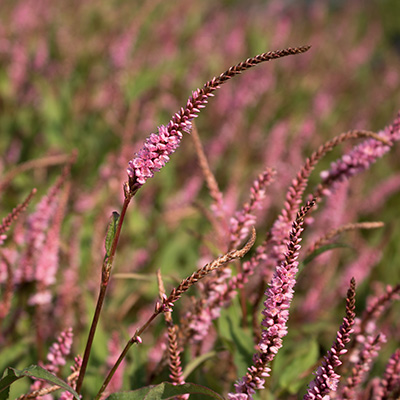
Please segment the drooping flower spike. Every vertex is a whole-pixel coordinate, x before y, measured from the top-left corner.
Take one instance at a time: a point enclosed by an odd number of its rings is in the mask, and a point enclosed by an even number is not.
[[[172,310],[174,304],[182,295],[185,292],[192,286],[212,272],[231,261],[241,258],[248,252],[255,243],[256,235],[255,229],[253,227],[250,238],[243,248],[237,250],[233,250],[219,257],[212,262],[207,264],[182,281],[178,286],[171,291],[169,297],[165,296],[162,303],[157,303],[156,307],[156,311],[162,310],[163,312]]]
[[[130,193],[133,194],[150,178],[168,162],[172,153],[177,149],[183,136],[183,132],[190,132],[192,126],[191,121],[198,116],[200,110],[206,106],[209,97],[213,97],[213,92],[218,89],[221,85],[236,75],[262,62],[271,60],[291,55],[303,53],[309,50],[310,46],[299,47],[267,52],[248,59],[230,68],[225,72],[209,81],[200,89],[195,90],[187,101],[186,106],[181,108],[179,112],[174,115],[166,126],[162,125],[158,128],[158,134],[152,133],[146,140],[143,146],[131,161],[129,161],[127,171],[129,182],[128,182]]]
[[[336,161],[332,163],[330,169],[325,171],[321,172],[322,183],[317,188],[312,197],[320,197],[322,194],[329,195],[332,189],[340,182],[358,173],[367,169],[370,165],[374,163],[385,154],[393,147],[393,143],[400,140],[400,111],[392,124],[378,132],[379,137],[387,143],[370,138],[366,140],[354,148],[349,152]]]

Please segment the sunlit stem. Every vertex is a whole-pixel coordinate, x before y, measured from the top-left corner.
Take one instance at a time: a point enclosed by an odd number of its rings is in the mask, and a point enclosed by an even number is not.
[[[115,373],[121,363],[127,354],[129,350],[134,343],[141,343],[140,335],[146,330],[151,323],[162,311],[161,307],[159,310],[155,311],[143,326],[138,330],[135,333],[129,340],[120,355],[118,359],[108,374],[102,386],[96,396],[94,400],[99,400]]]
[[[96,307],[88,337],[80,371],[76,386],[76,391],[80,393],[83,381],[86,371],[91,350],[98,322],[104,301],[111,272],[113,266],[114,258],[118,243],[123,222],[126,214],[127,208],[134,194],[126,184],[125,187],[125,198],[112,244],[109,256],[104,259],[102,267],[102,276],[99,294]]]

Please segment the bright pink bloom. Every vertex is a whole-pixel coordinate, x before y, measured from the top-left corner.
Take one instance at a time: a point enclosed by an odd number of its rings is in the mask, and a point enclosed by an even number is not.
[[[307,213],[315,203],[314,201],[302,207],[296,219],[293,223],[290,233],[284,260],[277,266],[273,277],[265,294],[267,298],[264,303],[265,308],[262,313],[264,317],[262,324],[265,328],[262,332],[260,341],[258,345],[258,352],[253,356],[254,365],[249,368],[247,373],[235,384],[236,394],[229,394],[228,399],[251,399],[256,390],[264,389],[265,377],[269,377],[270,368],[268,365],[275,357],[278,351],[282,346],[282,339],[287,333],[287,323],[289,316],[289,309],[293,295],[296,282],[296,274],[298,270],[298,263],[297,259],[299,254],[301,240],[300,236],[303,229],[304,218]]]
[[[72,345],[73,339],[73,335],[72,328],[68,328],[59,335],[56,342],[50,347],[47,357],[48,363],[44,365],[41,365],[43,368],[54,374],[57,374],[62,366],[66,365],[66,358],[70,353]],[[38,390],[45,387],[46,383],[44,381],[36,380],[31,386],[32,391]]]
[[[49,352],[47,356],[47,359],[49,362],[46,369],[51,370],[58,373],[59,367],[66,365],[66,358],[70,353],[73,340],[73,335],[72,328],[69,328],[65,331],[61,332],[55,343],[50,347]]]
[[[336,185],[337,183],[354,175],[366,169],[378,159],[390,150],[392,146],[383,143],[374,139],[370,138],[352,149],[349,153],[344,155],[342,158],[331,164],[330,170],[321,172],[322,185],[331,187]],[[377,134],[390,142],[392,142],[400,140],[400,112],[393,123]],[[329,189],[326,189],[326,194],[329,194]]]
[[[149,178],[153,177],[155,172],[160,170],[169,160],[171,154],[176,150],[179,145],[183,135],[180,131],[174,129],[169,131],[168,128],[163,125],[158,128],[158,134],[152,133],[146,140],[142,149],[136,154],[135,158],[129,161],[129,165],[127,172],[130,179],[134,179],[141,187]],[[191,125],[187,124],[189,130]]]

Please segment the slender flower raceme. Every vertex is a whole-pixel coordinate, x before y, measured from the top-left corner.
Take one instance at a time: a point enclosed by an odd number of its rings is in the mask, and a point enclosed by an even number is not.
[[[232,294],[233,290],[228,290],[227,282],[231,279],[231,269],[227,266],[219,269],[215,277],[211,279],[206,284],[204,288],[204,295],[201,300],[201,304],[196,305],[196,313],[189,311],[185,317],[183,325],[190,334],[191,340],[198,343],[206,337],[213,320],[219,317],[221,308],[230,297],[223,294]],[[240,210],[235,213],[230,222],[230,238],[229,249],[237,247],[240,243],[249,233],[250,228],[255,225],[256,219],[254,212],[257,208],[262,208],[262,203],[266,196],[266,188],[273,180],[275,173],[274,169],[266,168],[257,178],[253,183],[251,188],[249,201],[244,204]],[[189,324],[184,323],[190,320]]]
[[[50,347],[49,352],[47,356],[48,364],[46,368],[51,371],[57,372],[61,366],[65,365],[66,361],[65,357],[69,355],[71,348],[73,340],[73,335],[72,328],[68,328],[68,329],[62,332],[57,339],[57,341]]]
[[[47,355],[47,361],[49,362],[42,367],[54,374],[57,374],[62,366],[66,365],[66,358],[70,353],[73,340],[73,335],[72,328],[68,328],[59,335],[56,342],[51,346]],[[31,390],[35,391],[40,389],[44,387],[45,383],[37,379],[31,386]]]
[[[308,51],[311,46],[304,46],[296,48],[289,48],[282,50],[267,52],[248,59],[232,67],[220,75],[207,82],[202,88],[194,91],[188,100],[185,107],[175,114],[166,126],[163,125],[158,128],[158,134],[152,133],[146,140],[143,147],[139,151],[133,159],[129,161],[127,172],[129,180],[129,186],[131,193],[135,193],[140,187],[169,161],[171,155],[178,147],[183,136],[183,132],[190,132],[192,126],[191,121],[198,116],[200,110],[206,106],[209,97],[213,97],[213,92],[218,89],[221,85],[236,75],[262,62],[279,58],[290,55],[302,53]]]
[[[113,376],[121,363],[124,359],[131,346],[135,343],[139,344],[142,343],[142,339],[140,335],[146,330],[151,323],[159,314],[167,312],[172,312],[174,304],[189,288],[208,275],[230,261],[243,257],[251,248],[254,244],[256,237],[255,229],[253,228],[252,234],[249,240],[241,249],[231,251],[219,257],[212,262],[199,269],[181,282],[177,287],[173,289],[168,297],[164,294],[162,294],[162,299],[156,303],[154,311],[148,320],[140,328],[136,330],[132,337],[130,338],[121,354],[106,378],[101,388],[94,399],[99,400],[104,392]]]
[[[199,269],[180,283],[177,287],[173,289],[168,297],[164,297],[162,302],[157,304],[156,311],[170,311],[175,303],[182,295],[185,292],[192,286],[205,277],[225,264],[236,259],[242,258],[251,248],[254,244],[256,237],[255,229],[253,228],[250,238],[243,248],[237,250],[233,250],[219,257],[212,262]]]
[[[358,360],[352,369],[351,367],[351,376],[346,379],[346,383],[342,391],[341,399],[345,400],[350,400],[356,398],[361,385],[367,376],[368,373],[372,367],[374,359],[378,356],[382,344],[386,342],[386,336],[381,333],[375,337],[369,336],[366,337],[359,355]]]
[[[400,284],[393,287],[388,285],[384,294],[372,298],[367,301],[367,307],[365,311],[362,316],[360,325],[355,330],[356,335],[364,335],[368,331],[367,333],[371,334],[370,330],[372,326],[376,326],[376,322],[383,313],[390,305],[392,301],[400,299]]]
[[[288,238],[288,234],[291,222],[294,218],[297,211],[308,182],[309,177],[317,164],[324,155],[329,152],[338,145],[348,140],[363,137],[367,137],[383,146],[389,144],[389,139],[373,132],[360,130],[353,130],[340,134],[319,147],[307,160],[297,175],[287,193],[285,205],[265,241],[257,247],[256,254],[242,265],[242,271],[229,279],[227,283],[225,283],[223,288],[220,284],[218,296],[207,303],[209,303],[208,310],[204,310],[204,304],[200,307],[196,307],[200,311],[196,321],[190,325],[199,327],[198,332],[203,332],[203,336],[206,336],[205,324],[211,325],[211,319],[215,319],[219,314],[219,310],[224,304],[228,304],[231,299],[235,296],[235,290],[243,285],[254,272],[259,265],[263,262],[264,274],[266,274],[272,270],[273,263],[277,264],[282,260],[285,249],[285,242]],[[195,337],[199,338],[198,333]],[[203,321],[200,325],[200,320]]]
[[[400,395],[400,349],[397,349],[392,355],[389,360],[387,364],[382,382],[382,390],[383,392],[382,399],[391,398],[398,398]],[[390,394],[393,397],[389,397]]]
[[[4,240],[8,237],[4,234],[8,231],[12,222],[16,220],[20,214],[22,212],[26,209],[30,201],[36,192],[36,189],[33,189],[23,203],[22,203],[12,210],[13,211],[6,216],[8,217],[3,218],[2,222],[0,225],[0,247],[4,242]]]
[[[37,291],[29,300],[29,305],[50,303],[52,296],[48,288],[56,282],[56,275],[58,270],[59,264],[60,238],[60,231],[65,214],[65,210],[69,194],[70,183],[67,181],[64,191],[60,195],[56,210],[54,212],[54,216],[46,234],[46,250],[41,252],[37,257],[35,276]]]
[[[212,208],[216,210],[215,214],[223,215],[223,208],[224,204],[223,199],[223,195],[219,188],[216,180],[214,175],[211,170],[200,139],[196,126],[193,123],[193,127],[191,133],[199,163],[202,172],[207,186],[211,197],[213,201]]]
[[[168,329],[168,345],[169,361],[170,377],[173,384],[178,385],[184,384],[185,382],[181,365],[181,360],[179,347],[178,340],[178,326],[173,323],[172,317],[172,313],[167,310],[164,314],[165,321]],[[161,300],[166,297],[165,294],[165,290],[160,270],[157,270],[157,276],[159,289],[159,293]],[[184,395],[180,396],[177,396],[176,400],[186,400],[188,397],[188,395]]]
[[[256,219],[254,212],[257,209],[262,207],[262,203],[266,196],[266,187],[273,182],[276,171],[271,168],[266,168],[257,178],[253,183],[250,192],[251,192],[249,201],[244,204],[241,210],[237,211],[230,221],[230,228],[231,242],[230,247],[234,248],[248,235],[250,227],[255,225]]]
[[[185,108],[182,107],[180,111],[173,116],[168,125],[159,127],[157,135],[153,133],[147,138],[143,147],[129,163],[127,170],[129,191],[132,195],[150,178],[168,162],[171,155],[177,149],[183,136],[183,132],[190,132],[192,126],[191,121],[198,116],[201,109],[205,107],[208,101],[208,97],[212,97],[214,91],[218,89],[221,85],[236,75],[262,62],[279,58],[290,55],[299,54],[308,51],[311,46],[303,46],[296,48],[292,48],[264,53],[248,59],[230,68],[219,76],[214,78],[206,83],[201,89],[197,89],[188,100]],[[222,200],[218,189],[213,186],[215,188],[217,204],[221,204]],[[214,317],[206,312],[206,321],[211,322],[217,313],[214,313]]]
[[[35,276],[38,258],[42,254],[46,239],[46,233],[50,226],[56,212],[59,200],[61,189],[69,175],[71,164],[68,164],[64,169],[61,175],[47,193],[38,204],[34,213],[29,216],[27,221],[28,227],[25,237],[25,241],[27,244],[27,248],[21,259],[19,267],[16,271],[15,276],[17,282],[30,281],[34,280]]]
[[[254,272],[261,262],[267,263],[264,267],[264,273],[268,272],[273,263],[279,263],[282,259],[285,249],[285,242],[288,238],[288,234],[291,222],[294,218],[302,197],[307,185],[309,177],[315,167],[322,157],[336,146],[348,140],[363,137],[370,137],[383,144],[388,143],[386,138],[383,138],[372,132],[352,130],[337,136],[319,147],[306,161],[304,165],[297,175],[287,193],[285,205],[280,215],[274,224],[269,234],[264,242],[256,248],[256,253],[251,258],[242,265],[242,270],[235,276],[231,277],[221,290],[217,298],[208,305],[209,310],[205,310],[201,306],[201,312],[197,319],[201,319],[211,325],[211,320],[219,315],[219,310],[224,304],[228,304],[231,299],[235,296],[235,290],[243,285]],[[244,217],[251,218],[247,213],[237,218],[238,222],[232,221],[239,227],[239,221],[244,221]],[[194,323],[190,324],[204,328],[204,324]],[[205,335],[206,335],[205,329],[197,329]],[[268,252],[268,261],[266,255]]]
[[[379,296],[375,296],[367,300],[367,306],[361,318],[356,318],[354,328],[355,341],[352,342],[349,351],[348,359],[353,366],[354,369],[363,357],[363,353],[367,344],[373,341],[377,337],[384,337],[381,333],[379,335],[378,320],[394,300],[398,300],[400,297],[400,284],[393,287],[388,285],[385,292]]]
[[[269,376],[270,369],[268,365],[274,358],[278,351],[282,346],[282,339],[287,333],[287,323],[289,316],[289,308],[293,297],[294,289],[296,282],[296,274],[298,270],[298,263],[297,259],[299,254],[301,237],[300,236],[303,229],[304,219],[309,210],[316,204],[314,200],[300,209],[293,224],[284,260],[277,267],[273,277],[266,292],[267,299],[264,303],[265,308],[263,312],[264,317],[262,324],[266,329],[262,331],[261,337],[258,347],[258,351],[254,357],[254,365],[249,368],[247,373],[239,382],[235,384],[236,394],[230,393],[228,398],[242,400],[251,399],[256,390],[264,388],[265,377]]]
[[[290,225],[298,208],[307,185],[309,177],[317,164],[324,155],[329,152],[338,145],[348,140],[363,137],[368,137],[370,141],[378,143],[382,146],[387,146],[391,139],[385,136],[368,131],[353,130],[340,134],[319,147],[307,160],[297,175],[287,193],[285,205],[266,238],[263,243],[256,248],[256,254],[242,265],[242,271],[230,279],[216,301],[209,307],[212,311],[215,307],[220,308],[223,304],[227,304],[235,295],[235,290],[243,285],[254,272],[261,262],[264,264],[264,274],[268,273],[273,265],[279,263],[282,259],[285,249],[284,245],[288,237],[287,235],[290,229]],[[316,198],[320,197],[322,193],[317,191]]]
[[[74,388],[76,387],[76,383],[81,366],[82,362],[82,357],[78,355],[79,356],[75,357],[75,362],[73,366],[71,366],[71,371],[72,371],[71,375],[67,378],[68,383]],[[62,392],[60,396],[60,400],[73,400],[74,398],[71,392],[65,391],[63,392]]]
[[[393,142],[400,140],[400,111],[393,123],[377,134],[382,138],[388,142],[386,144],[372,139],[368,139],[354,148],[347,154],[337,161],[331,164],[330,170],[321,172],[322,183],[318,187],[316,193],[312,196],[319,197],[324,193],[327,194],[331,193],[329,188],[334,187],[337,183],[354,175],[366,169],[378,159],[390,150]]]
[[[346,316],[337,334],[336,340],[328,353],[324,358],[323,363],[315,373],[315,379],[309,384],[309,388],[303,399],[306,400],[312,400],[317,399],[321,400],[332,391],[336,391],[340,376],[335,372],[335,368],[342,364],[339,357],[347,352],[345,346],[350,340],[350,335],[353,331],[353,328],[355,316],[355,280],[352,278],[347,295],[346,302]]]
[[[340,134],[319,147],[306,161],[293,181],[286,195],[286,200],[283,209],[271,229],[271,241],[272,249],[269,253],[269,259],[271,265],[282,257],[285,243],[287,239],[287,232],[301,202],[302,197],[307,186],[310,175],[322,157],[332,150],[338,145],[348,140],[363,137],[370,137],[370,142],[377,143],[382,146],[389,144],[388,139],[372,132],[353,130]],[[321,194],[312,196],[314,198],[319,198]]]
[[[350,223],[331,230],[316,240],[311,244],[307,250],[307,256],[311,255],[314,252],[324,246],[330,243],[331,241],[344,232],[359,229],[374,229],[379,228],[384,226],[384,223],[380,221],[370,222]]]
[[[231,270],[222,266],[229,262],[242,257],[253,246],[255,239],[255,230],[253,227],[251,239],[242,250],[234,250],[230,251],[210,264],[208,264],[193,274],[187,280],[182,282],[177,289],[173,290],[178,293],[189,284],[191,285],[214,270],[223,270],[222,274],[217,280],[213,281],[209,288],[207,300],[213,307],[203,307],[199,305],[198,309],[190,310],[184,317],[181,322],[181,330],[185,340],[190,339],[195,342],[200,342],[206,337],[213,320],[215,320],[219,315],[220,306],[218,306],[222,294],[225,290],[224,277],[231,274]],[[171,299],[175,294],[174,292],[170,296]],[[244,253],[241,256],[239,251]]]
[[[248,59],[230,68],[219,76],[206,83],[201,89],[197,89],[187,101],[185,108],[181,107],[180,111],[175,114],[166,126],[160,126],[157,134],[152,133],[146,140],[143,146],[133,159],[129,161],[127,170],[128,180],[124,185],[124,192],[125,198],[123,207],[109,255],[103,264],[101,287],[95,313],[89,333],[80,373],[77,383],[77,391],[80,392],[87,367],[89,357],[98,321],[98,317],[102,307],[118,242],[123,220],[130,200],[149,178],[150,178],[168,162],[171,155],[178,147],[183,136],[183,132],[190,132],[192,125],[191,121],[198,116],[200,110],[206,106],[209,97],[213,97],[213,93],[222,84],[236,75],[262,62],[309,51],[310,45],[296,48],[292,48],[264,53]],[[109,382],[107,378],[97,396],[100,396]],[[116,372],[112,370],[111,375]]]

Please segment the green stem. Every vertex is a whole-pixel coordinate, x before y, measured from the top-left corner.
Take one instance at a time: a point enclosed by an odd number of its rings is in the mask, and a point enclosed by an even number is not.
[[[80,393],[83,381],[86,371],[91,350],[95,333],[102,308],[113,264],[114,258],[118,243],[122,226],[126,213],[127,208],[132,198],[133,194],[126,190],[125,193],[125,199],[123,204],[116,231],[112,244],[109,257],[106,257],[103,262],[102,271],[102,278],[100,286],[100,290],[97,302],[96,307],[88,337],[80,371],[76,386],[76,391]]]
[[[125,347],[113,367],[110,371],[105,380],[101,388],[95,398],[95,400],[99,400],[112,378],[117,369],[125,357],[133,343],[137,342],[137,338],[133,337],[127,342],[127,343]]]
[[[120,355],[118,359],[108,374],[102,386],[96,396],[94,400],[99,400],[115,373],[121,363],[127,354],[129,350],[134,343],[141,343],[140,335],[144,332],[151,323],[162,311],[160,310],[154,312],[144,325],[138,330],[135,333],[129,340]]]

